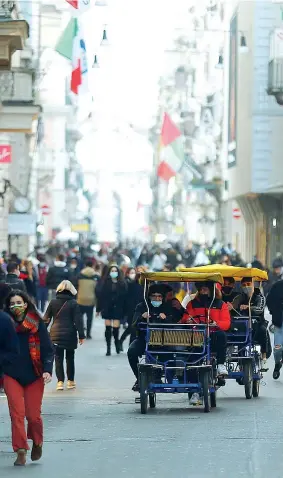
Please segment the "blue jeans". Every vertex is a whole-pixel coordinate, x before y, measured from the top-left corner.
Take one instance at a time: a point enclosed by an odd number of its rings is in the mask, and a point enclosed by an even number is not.
[[[46,287],[39,286],[37,289],[37,299],[38,309],[42,312],[44,312],[46,303],[48,300],[48,288]]]
[[[274,350],[274,356],[275,364],[276,364],[280,363],[282,359],[283,343],[283,326],[280,327],[274,326],[274,347],[273,352]]]

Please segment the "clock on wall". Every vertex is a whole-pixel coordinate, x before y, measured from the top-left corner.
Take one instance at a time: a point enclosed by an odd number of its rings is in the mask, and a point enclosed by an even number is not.
[[[30,210],[31,204],[30,200],[26,197],[22,196],[23,197],[19,197],[15,198],[13,205],[16,212],[21,213],[26,213]]]

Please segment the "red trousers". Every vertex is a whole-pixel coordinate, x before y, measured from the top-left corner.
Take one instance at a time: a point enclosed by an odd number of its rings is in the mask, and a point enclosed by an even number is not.
[[[31,384],[24,387],[11,377],[4,375],[4,387],[8,402],[12,428],[12,444],[14,452],[20,449],[30,450],[27,439],[31,439],[37,446],[43,443],[43,424],[41,414],[41,409],[44,390],[44,382],[42,378],[40,378]],[[25,426],[25,417],[27,420],[28,425],[26,434]]]

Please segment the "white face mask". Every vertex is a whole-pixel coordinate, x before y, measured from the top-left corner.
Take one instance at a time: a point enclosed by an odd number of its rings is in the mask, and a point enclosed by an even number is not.
[[[70,268],[72,269],[76,269],[77,267],[75,264],[71,264]]]
[[[130,275],[129,273],[129,278],[134,281],[136,277],[136,273],[131,273]]]

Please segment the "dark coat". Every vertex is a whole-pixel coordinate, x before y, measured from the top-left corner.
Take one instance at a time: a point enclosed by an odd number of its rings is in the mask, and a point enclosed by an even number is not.
[[[282,327],[283,321],[283,280],[280,280],[277,282],[272,286],[270,291],[267,297],[267,299],[266,303],[270,313],[272,316],[272,324],[278,327]]]
[[[255,288],[254,292],[251,298],[250,305],[251,311],[251,315],[261,322],[264,322],[264,312],[266,303],[265,299],[260,290],[261,289]],[[240,311],[240,306],[243,305],[249,305],[249,297],[244,293],[240,293],[234,300],[233,304],[235,309],[243,315],[245,311]]]
[[[10,274],[10,273],[6,275],[6,281],[5,279],[6,284],[10,285],[10,287],[14,290],[20,290],[24,292],[26,292],[26,288],[24,283],[21,279],[20,280],[16,274]]]
[[[19,344],[18,339],[13,322],[10,316],[4,312],[0,311],[0,366],[6,365],[13,362],[17,357],[19,353]]]
[[[83,318],[79,306],[71,293],[65,291],[61,293],[57,293],[56,298],[50,302],[44,316],[44,321],[48,327],[51,323],[50,336],[53,344],[61,348],[73,350],[77,348],[78,339],[85,339],[85,336],[83,322]]]
[[[4,374],[18,381],[22,386],[26,386],[32,383],[38,379],[38,377],[35,372],[33,364],[31,359],[29,347],[29,333],[16,333],[19,349],[19,354],[9,361],[5,360],[3,364],[3,370]],[[38,332],[40,341],[40,350],[43,373],[46,372],[52,374],[54,355],[54,350],[45,326],[42,320],[40,319]]]
[[[164,301],[160,307],[153,307],[148,300],[149,312],[150,315],[149,320],[150,323],[171,324],[178,323],[181,319],[184,312],[184,308],[178,309],[172,306],[172,301],[165,302]],[[139,330],[142,323],[146,324],[146,320],[141,316],[148,311],[145,301],[144,301],[137,305],[134,316],[133,321],[133,327],[136,332],[138,338],[144,338],[145,334],[144,330]],[[166,319],[163,320],[158,317],[162,313],[166,314]]]
[[[125,281],[114,283],[110,278],[105,281],[99,281],[97,285],[95,290],[97,299],[97,303],[96,310],[101,313],[103,319],[110,320],[123,320],[126,315],[127,311],[127,285]]]
[[[127,280],[127,288],[126,309],[126,316],[128,324],[131,325],[133,320],[134,315],[137,305],[142,302],[144,294],[143,290],[143,286],[140,285],[138,281]]]
[[[47,289],[56,290],[59,284],[64,280],[71,280],[72,276],[72,275],[69,269],[66,265],[66,264],[62,262],[57,265],[52,266],[48,271],[46,279],[46,286],[49,288]]]

